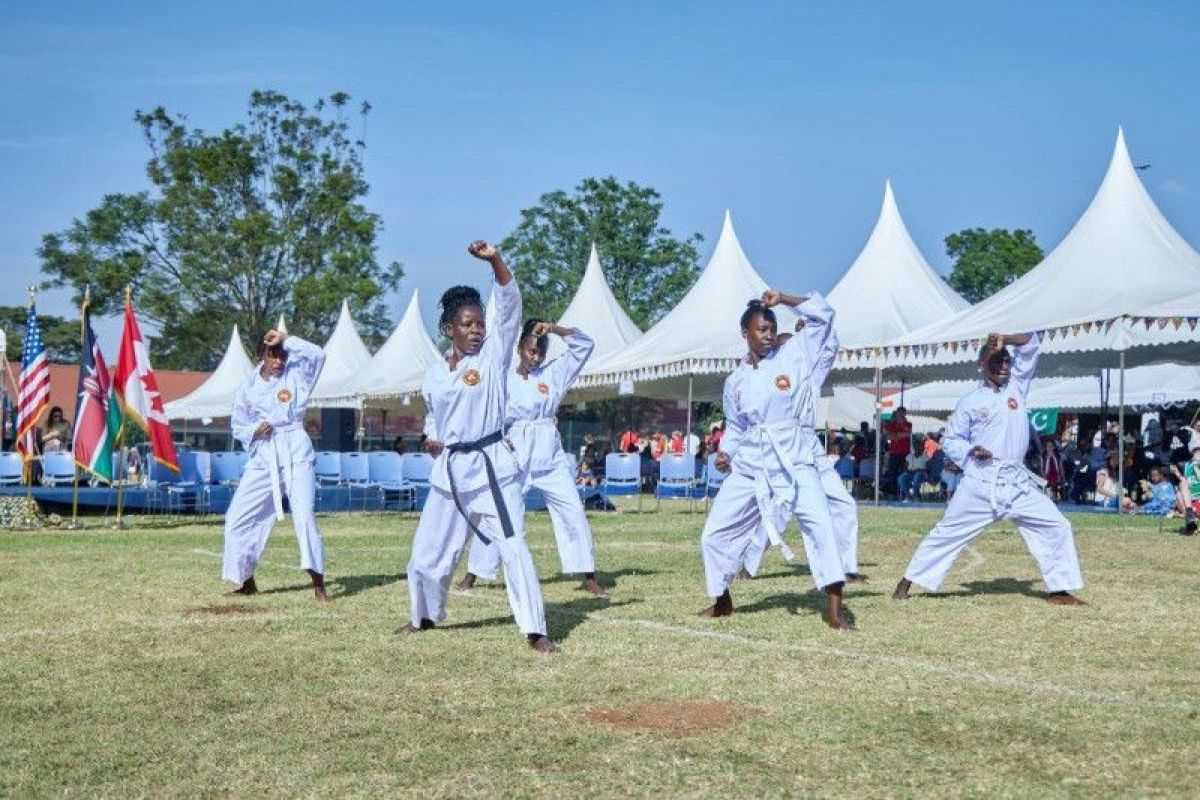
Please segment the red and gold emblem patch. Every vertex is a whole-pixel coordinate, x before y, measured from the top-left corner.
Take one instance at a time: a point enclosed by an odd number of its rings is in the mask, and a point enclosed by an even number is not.
[[[1012,410],[1017,410],[1019,405],[1017,398],[1009,397],[1007,401],[1008,407]]]
[[[467,385],[473,387],[479,384],[481,377],[479,371],[473,368],[465,371],[462,376],[463,382]]]
[[[790,377],[784,374],[779,374],[774,380],[776,387],[781,391],[788,391],[791,387],[791,382]]]
[[[277,394],[277,400],[282,403],[290,403],[293,397],[292,392],[286,388],[281,388]]]
[[[545,396],[549,394],[549,387],[545,382],[540,382],[537,386],[537,391],[541,394]]]

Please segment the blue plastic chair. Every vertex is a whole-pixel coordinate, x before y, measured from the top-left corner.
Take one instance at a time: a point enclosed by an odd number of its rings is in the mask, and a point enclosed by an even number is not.
[[[418,485],[428,485],[435,458],[427,453],[406,453],[402,455],[403,467],[403,476],[405,480]]]
[[[704,472],[704,489],[706,502],[717,494],[727,474],[719,471],[715,464],[718,453],[712,453],[707,457]]]
[[[190,510],[197,513],[202,513],[210,507],[212,476],[212,459],[210,453],[203,451],[185,451],[178,454],[179,471],[176,481],[166,483],[168,512]]]
[[[44,486],[53,487],[62,484],[71,485],[76,477],[76,468],[73,456],[70,452],[53,452],[42,455],[42,482]]]
[[[639,455],[635,453],[609,453],[605,460],[605,475],[601,483],[601,492],[605,497],[614,496],[627,496],[636,495],[638,499],[638,508],[641,509],[641,460]]]
[[[379,498],[382,491],[370,480],[370,468],[367,453],[359,452],[346,452],[340,454],[340,465],[342,481],[349,491],[349,495],[352,501],[355,489],[361,490],[363,503],[361,508],[365,511],[369,500],[373,494]]]
[[[658,463],[659,476],[655,488],[655,497],[659,504],[662,499],[691,499],[695,496],[693,491],[696,485],[695,457],[688,453],[680,454],[670,453],[662,456]]]
[[[211,460],[212,482],[233,487],[238,484],[243,473],[248,459],[248,454],[244,451],[223,451],[211,453]]]
[[[318,451],[315,456],[315,475],[318,488],[323,484],[340,484],[342,480],[341,454],[334,451]]]
[[[375,451],[367,454],[369,481],[380,489],[383,508],[386,510],[389,502],[394,498],[397,510],[413,510],[416,504],[416,486],[404,479],[404,458],[394,451]]]
[[[23,480],[24,461],[20,453],[16,452],[5,451],[0,453],[0,486],[20,485]]]

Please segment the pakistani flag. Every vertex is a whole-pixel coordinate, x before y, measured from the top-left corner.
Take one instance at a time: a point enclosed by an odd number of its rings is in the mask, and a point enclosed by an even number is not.
[[[77,402],[73,444],[74,459],[79,466],[108,481],[114,480],[112,459],[114,442],[121,425],[120,407],[114,395],[111,378],[91,326],[89,305],[85,302],[82,311],[82,335],[80,364],[77,388]]]
[[[1059,408],[1049,408],[1047,409],[1036,409],[1030,410],[1029,415],[1031,424],[1038,434],[1042,436],[1057,434],[1059,412]]]

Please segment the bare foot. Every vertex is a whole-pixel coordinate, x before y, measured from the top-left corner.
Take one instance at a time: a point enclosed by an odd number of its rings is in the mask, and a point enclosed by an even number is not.
[[[839,582],[825,587],[826,599],[826,611],[824,617],[826,623],[830,628],[840,631],[851,631],[856,629],[854,625],[844,613],[842,592],[845,584]]]
[[[598,582],[594,575],[592,575],[585,578],[581,588],[599,598],[607,599],[608,595],[602,586]]]
[[[909,598],[909,592],[912,586],[912,582],[906,578],[902,578],[896,586],[891,599],[898,600],[905,600]]]
[[[1060,592],[1053,592],[1048,595],[1046,599],[1051,605],[1066,606],[1083,606],[1087,604],[1079,598],[1065,591]]]
[[[867,583],[869,579],[867,575],[863,573],[859,573],[847,573],[845,576],[845,582],[848,584],[858,584]]]
[[[857,631],[857,627],[843,612],[839,610],[835,618],[826,618],[826,624],[832,629],[838,631]]]
[[[329,602],[329,598],[326,589],[323,574],[311,570],[307,570],[311,578],[314,590],[315,599],[319,602]]]
[[[713,605],[699,612],[698,616],[705,618],[717,618],[730,616],[733,612],[734,608],[731,596],[727,589],[720,597],[718,597]]]
[[[455,584],[455,590],[466,592],[472,590],[478,577],[468,571],[459,582]]]
[[[559,652],[558,646],[547,636],[543,634],[529,634],[527,637],[530,647],[541,654],[553,654]]]
[[[251,576],[238,588],[225,593],[229,596],[248,596],[257,594],[258,591],[254,577]]]
[[[434,629],[436,627],[434,622],[426,618],[422,618],[419,627],[409,623],[397,629],[394,633],[398,635],[403,635],[414,634]]]

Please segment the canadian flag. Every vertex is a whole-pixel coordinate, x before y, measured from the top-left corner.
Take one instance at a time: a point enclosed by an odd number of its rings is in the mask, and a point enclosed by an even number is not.
[[[128,419],[132,420],[145,432],[151,443],[155,459],[171,470],[178,472],[179,466],[162,400],[149,358],[148,349],[140,331],[133,309],[131,299],[127,294],[124,315],[124,322],[117,361],[113,377],[113,383]]]

